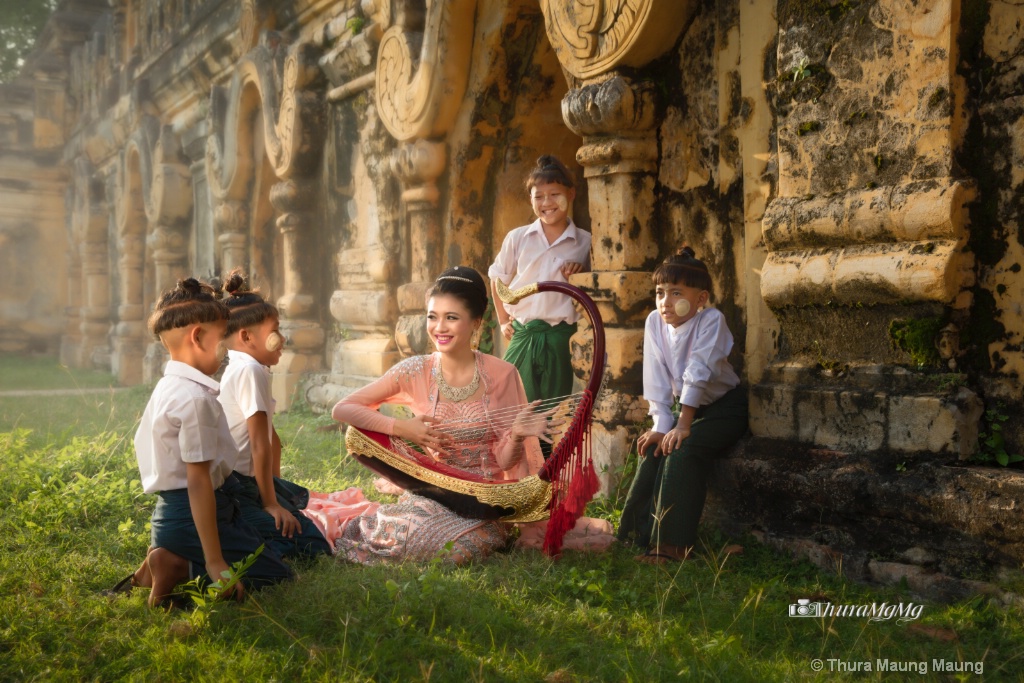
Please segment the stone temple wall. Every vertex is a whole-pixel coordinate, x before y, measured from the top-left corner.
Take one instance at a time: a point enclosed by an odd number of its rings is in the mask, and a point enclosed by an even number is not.
[[[1016,469],[984,471],[963,464],[1024,451],[1021,387],[1024,323],[1020,314],[1024,147],[1021,81],[1024,58],[1024,8],[1018,0],[638,0],[581,2],[542,0],[62,0],[18,82],[5,87],[0,112],[1,347],[9,351],[58,347],[65,363],[108,368],[126,385],[155,380],[166,357],[144,328],[155,296],[185,274],[212,276],[242,265],[278,306],[289,345],[273,376],[279,407],[301,400],[323,409],[407,356],[425,351],[424,292],[439,271],[455,263],[486,269],[506,232],[532,219],[523,181],[537,156],[552,152],[569,163],[579,182],[573,217],[595,235],[591,271],[572,278],[596,299],[606,326],[608,383],[596,407],[594,450],[610,487],[647,413],[641,394],[642,321],[653,305],[650,272],[684,242],[706,260],[715,279],[715,297],[736,338],[732,359],[750,387],[752,438],[722,465],[710,513],[744,528],[896,557],[918,542],[916,557],[936,557],[951,538],[968,550],[940,569],[966,574],[970,556],[995,564],[1024,559],[1009,515],[1021,505]],[[585,325],[572,342],[580,377],[593,355]]]

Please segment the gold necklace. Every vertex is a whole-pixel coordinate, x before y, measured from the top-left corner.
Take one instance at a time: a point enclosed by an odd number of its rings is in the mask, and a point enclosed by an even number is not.
[[[460,402],[466,400],[478,390],[480,382],[478,365],[474,353],[474,374],[470,383],[466,386],[455,388],[450,386],[444,378],[440,357],[438,360],[437,377],[436,379],[439,391],[444,397],[453,402]]]

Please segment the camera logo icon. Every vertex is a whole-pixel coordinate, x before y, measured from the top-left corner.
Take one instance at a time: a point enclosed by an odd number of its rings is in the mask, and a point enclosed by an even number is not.
[[[809,617],[816,618],[822,616],[822,604],[817,602],[811,603],[809,599],[798,599],[797,604],[789,604],[789,617]]]

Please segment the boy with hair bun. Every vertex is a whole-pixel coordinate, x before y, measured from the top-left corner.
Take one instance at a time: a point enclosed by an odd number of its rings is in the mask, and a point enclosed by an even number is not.
[[[229,312],[210,285],[188,277],[160,297],[148,325],[170,354],[163,377],[157,384],[143,414],[134,442],[144,492],[158,495],[151,522],[151,549],[141,567],[116,585],[112,592],[126,592],[135,586],[150,587],[149,606],[161,605],[173,597],[176,586],[193,578],[206,578],[219,582],[231,565],[258,551],[263,539],[239,516],[236,505],[226,489],[238,454],[218,399],[219,385],[211,376],[219,369]],[[231,593],[240,600],[244,591],[288,579],[292,574],[275,550],[264,548]]]
[[[230,312],[225,343],[229,362],[221,380],[220,402],[239,453],[234,469],[237,485],[233,491],[243,518],[261,534],[265,541],[285,558],[302,555],[330,554],[331,548],[311,520],[298,511],[306,507],[310,494],[305,488],[280,478],[282,444],[272,422],[276,401],[272,398],[270,368],[280,361],[285,339],[280,335],[278,310],[250,286],[240,269],[234,269],[224,285],[225,303]]]
[[[695,256],[693,249],[685,247],[665,260],[653,273],[656,307],[645,323],[643,366],[643,396],[649,403],[654,427],[640,436],[637,443],[640,460],[622,512],[618,540],[635,544],[647,552],[636,559],[652,565],[689,558],[696,543],[698,526],[705,500],[709,473],[714,459],[721,456],[748,431],[747,395],[728,359],[734,339],[720,310],[708,306],[713,285],[707,266]]]
[[[536,219],[533,223],[514,229],[507,235],[497,256],[487,272],[493,287],[496,280],[501,280],[512,289],[542,281],[566,281],[573,274],[589,269],[590,261],[591,234],[577,227],[567,214],[575,195],[574,183],[568,169],[555,157],[547,155],[540,157],[527,179],[526,186]],[[502,303],[494,289],[494,306],[502,334],[510,342],[503,358],[517,367],[522,378],[528,400],[551,399],[571,393],[573,383],[569,339],[575,333],[579,316],[568,296],[551,292],[536,294],[514,305]]]

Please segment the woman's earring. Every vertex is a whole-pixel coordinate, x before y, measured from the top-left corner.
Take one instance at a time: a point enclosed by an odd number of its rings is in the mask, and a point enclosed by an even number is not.
[[[472,350],[476,351],[479,346],[481,335],[481,328],[478,326],[471,337],[471,346]]]

